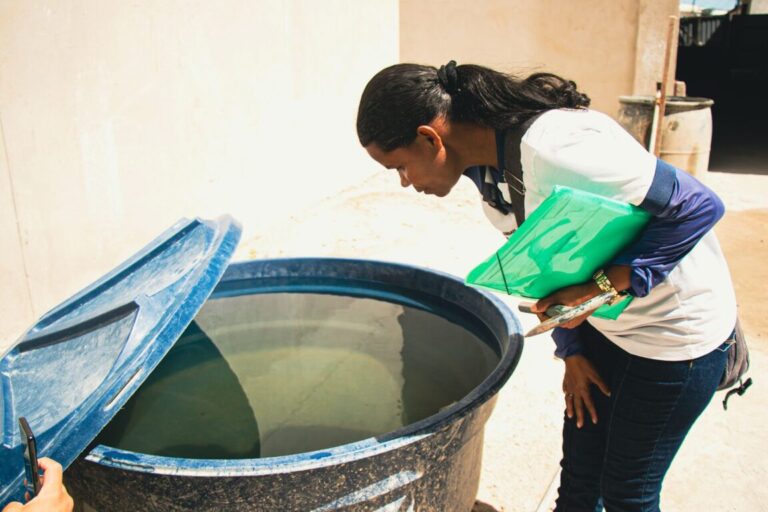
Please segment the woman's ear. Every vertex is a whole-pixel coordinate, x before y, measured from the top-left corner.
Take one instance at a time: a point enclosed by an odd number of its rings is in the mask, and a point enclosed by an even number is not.
[[[442,138],[432,126],[428,125],[422,125],[417,128],[417,134],[422,137],[435,149],[440,150],[443,146]]]

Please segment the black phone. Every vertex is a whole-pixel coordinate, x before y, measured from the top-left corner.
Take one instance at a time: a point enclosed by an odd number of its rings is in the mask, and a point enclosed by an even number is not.
[[[36,442],[35,438],[27,421],[24,417],[19,417],[19,421],[26,475],[26,489],[30,495],[30,499],[35,497],[39,492],[40,488],[38,460]]]

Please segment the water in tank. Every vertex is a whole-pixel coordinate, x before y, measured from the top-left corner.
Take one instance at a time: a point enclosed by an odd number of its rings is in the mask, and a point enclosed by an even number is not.
[[[135,452],[183,458],[224,459],[271,457],[325,449],[383,434],[427,417],[461,399],[485,379],[499,362],[499,355],[469,329],[431,312],[378,299],[314,293],[248,293],[210,298],[170,352],[115,418],[105,428],[94,442]]]

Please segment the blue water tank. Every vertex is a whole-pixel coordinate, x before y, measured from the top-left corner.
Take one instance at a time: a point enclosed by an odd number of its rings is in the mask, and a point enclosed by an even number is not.
[[[231,218],[224,217],[214,221],[182,221],[114,271],[41,318],[1,360],[0,370],[5,378],[1,406],[4,431],[2,466],[3,492],[0,503],[20,498],[23,470],[16,418],[25,415],[37,435],[40,454],[60,461],[67,467],[66,484],[78,504],[101,511],[142,510],[407,510],[471,510],[479,481],[484,425],[491,413],[497,392],[512,373],[520,357],[523,344],[520,324],[509,308],[492,294],[469,287],[453,276],[414,266],[364,260],[317,258],[258,260],[228,264],[241,230]],[[97,437],[160,364],[206,303],[223,297],[260,295],[267,299],[285,293],[336,296],[381,301],[439,317],[472,333],[496,358],[464,396],[411,423],[347,443],[299,453],[251,458],[209,458],[157,455],[100,444]],[[464,358],[468,373],[477,372],[475,358]],[[423,343],[440,344],[440,339],[426,335]]]

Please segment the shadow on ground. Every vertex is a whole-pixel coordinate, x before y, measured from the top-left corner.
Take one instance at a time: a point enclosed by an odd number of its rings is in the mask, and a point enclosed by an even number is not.
[[[713,136],[709,167],[710,171],[727,173],[768,175],[768,143],[768,124],[764,121],[746,121],[727,120],[714,123]]]

